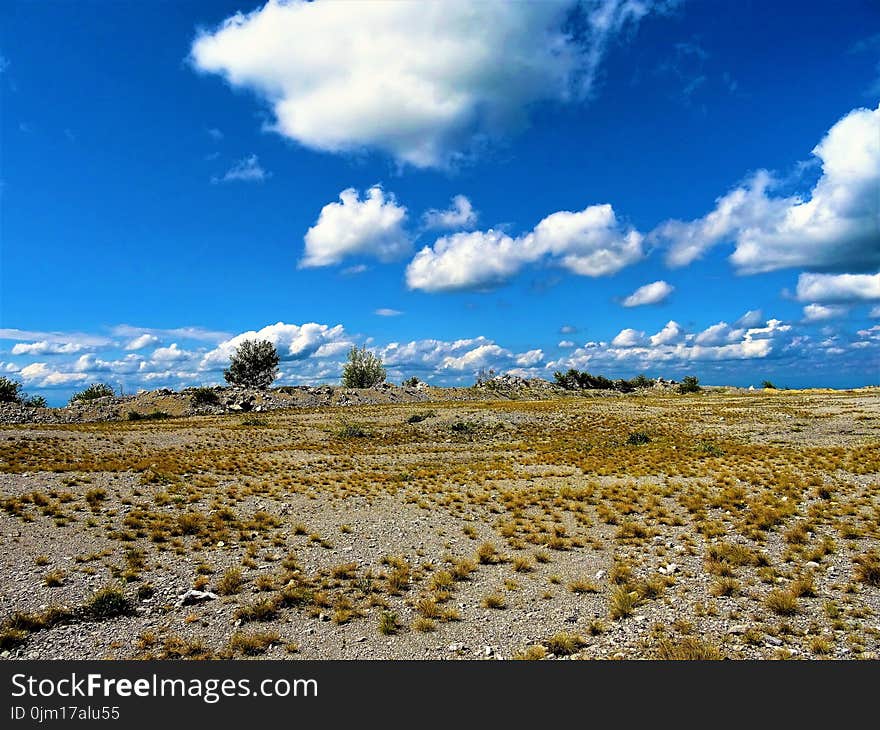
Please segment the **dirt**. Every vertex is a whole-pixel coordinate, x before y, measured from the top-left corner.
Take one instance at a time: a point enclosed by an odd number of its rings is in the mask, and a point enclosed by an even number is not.
[[[880,579],[872,572],[880,530],[880,390],[747,392],[724,388],[687,396],[668,390],[581,398],[542,386],[501,389],[294,390],[254,399],[246,412],[227,409],[250,393],[225,391],[216,415],[198,414],[187,394],[155,392],[83,407],[76,421],[0,425],[0,646],[3,658],[172,657],[491,659],[525,655],[554,659],[704,656],[739,658],[875,658],[880,647]],[[88,609],[91,595],[108,585],[123,598],[118,616]],[[241,590],[224,596],[217,588],[228,568],[241,569]],[[210,592],[203,602],[181,606],[181,597],[191,588]],[[167,418],[127,420],[130,411],[167,413]],[[790,606],[774,601],[774,591],[794,596]],[[50,606],[69,610],[46,619]],[[264,614],[248,609],[261,600]]]

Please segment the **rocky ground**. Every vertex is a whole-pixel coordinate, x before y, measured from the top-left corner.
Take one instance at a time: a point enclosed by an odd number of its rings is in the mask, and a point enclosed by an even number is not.
[[[545,398],[552,395],[575,397],[614,397],[621,394],[612,390],[581,391],[574,393],[540,378],[526,379],[504,373],[472,387],[452,388],[432,387],[421,381],[412,386],[398,386],[385,382],[369,388],[349,388],[329,385],[311,386],[289,386],[261,390],[229,386],[201,388],[188,388],[178,392],[165,388],[123,396],[108,396],[85,401],[75,401],[62,408],[38,408],[11,402],[0,404],[0,424],[23,424],[80,423],[203,415],[218,415],[226,413],[261,412],[283,409],[426,402],[430,400],[454,401],[483,400],[487,398],[530,400]],[[660,378],[650,389],[657,392],[674,389],[677,382]]]
[[[163,657],[364,658],[876,658],[880,641],[880,391],[742,391],[719,389],[685,397],[668,388],[604,397],[577,397],[549,385],[510,383],[460,391],[389,387],[367,391],[314,387],[262,393],[218,389],[218,403],[193,407],[191,395],[160,391],[37,415],[47,422],[0,425],[0,651],[5,658]],[[127,418],[132,410],[144,417],[159,410],[170,418]]]

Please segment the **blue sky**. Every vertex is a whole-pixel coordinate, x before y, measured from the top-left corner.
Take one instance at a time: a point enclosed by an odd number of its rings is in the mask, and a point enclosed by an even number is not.
[[[318,2],[312,3],[7,2],[0,30],[0,215],[0,371],[57,404],[86,383],[102,380],[129,390],[221,381],[224,361],[236,343],[254,331],[277,342],[285,383],[335,382],[347,347],[364,342],[382,354],[394,379],[414,374],[436,383],[469,383],[481,367],[551,378],[553,370],[575,367],[610,376],[694,374],[709,383],[855,386],[880,383],[880,8],[873,2],[750,3],[608,0],[531,3]]]

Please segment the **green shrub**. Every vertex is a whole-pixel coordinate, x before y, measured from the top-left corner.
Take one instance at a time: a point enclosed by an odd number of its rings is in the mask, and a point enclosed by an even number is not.
[[[198,387],[193,389],[190,398],[191,407],[197,407],[207,405],[216,405],[219,401],[218,395],[213,388],[207,387]]]
[[[694,393],[701,391],[702,389],[699,384],[699,380],[694,376],[687,376],[682,379],[678,389],[681,394]]]
[[[46,399],[42,396],[37,395],[35,396],[29,396],[22,399],[22,404],[28,407],[39,408],[44,408],[48,407]]]
[[[646,388],[653,387],[655,383],[654,379],[647,378],[644,374],[640,374],[629,381],[630,385],[634,388]]]
[[[224,379],[232,385],[264,389],[269,387],[279,374],[278,367],[280,360],[275,346],[269,340],[244,340],[236,349],[230,359],[230,367],[224,371]]]
[[[412,376],[402,382],[402,386],[407,387],[415,387],[421,382],[419,378],[415,376]]]
[[[364,428],[358,424],[354,423],[343,422],[339,429],[337,430],[336,435],[341,438],[361,438],[368,437],[369,433]]]
[[[86,402],[106,397],[112,397],[114,394],[113,388],[108,385],[103,383],[93,383],[83,390],[73,395],[70,400],[71,404],[78,402]]]
[[[151,420],[159,420],[169,418],[171,418],[171,415],[165,412],[157,410],[144,414],[134,411],[129,411],[126,418],[130,421]]]
[[[342,383],[345,387],[354,388],[368,388],[385,381],[386,373],[380,358],[372,352],[368,352],[365,347],[352,347],[348,354],[348,359],[343,368]]]
[[[764,380],[763,382],[762,380],[762,387],[763,389],[774,390],[778,388],[769,380]]]
[[[649,443],[651,441],[650,437],[646,434],[642,432],[633,432],[628,435],[627,442],[626,440],[627,445],[641,445]]]
[[[111,585],[103,588],[94,593],[86,603],[85,608],[90,615],[96,618],[110,618],[128,613],[131,609],[131,604],[121,588],[116,586]]]
[[[4,376],[0,376],[0,402],[6,402],[17,403],[21,401],[21,396],[20,392],[23,384],[10,379]]]

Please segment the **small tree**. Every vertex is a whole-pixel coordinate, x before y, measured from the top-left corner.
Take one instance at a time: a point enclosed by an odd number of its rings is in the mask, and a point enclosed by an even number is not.
[[[367,351],[365,347],[352,347],[348,354],[348,358],[343,369],[342,382],[344,386],[351,388],[368,388],[386,380],[386,372],[380,358],[374,354]]]
[[[0,402],[11,403],[19,403],[21,400],[21,392],[22,384],[16,381],[10,379],[4,376],[0,376]]]
[[[81,402],[86,402],[97,399],[114,395],[114,391],[109,385],[102,383],[93,383],[84,390],[74,394],[70,399],[70,403]]]
[[[224,371],[224,377],[227,382],[233,385],[257,388],[268,388],[277,377],[279,372],[278,367],[280,360],[275,346],[269,340],[245,340],[236,349],[230,359],[230,367]]]
[[[772,382],[768,380],[764,380],[762,383],[762,389],[766,389],[774,390],[778,388]]]
[[[23,397],[22,404],[28,407],[41,408],[46,408],[48,404],[46,400],[43,396],[38,395]]]
[[[699,380],[694,376],[685,376],[679,386],[679,393],[694,393],[703,390],[699,384]]]

